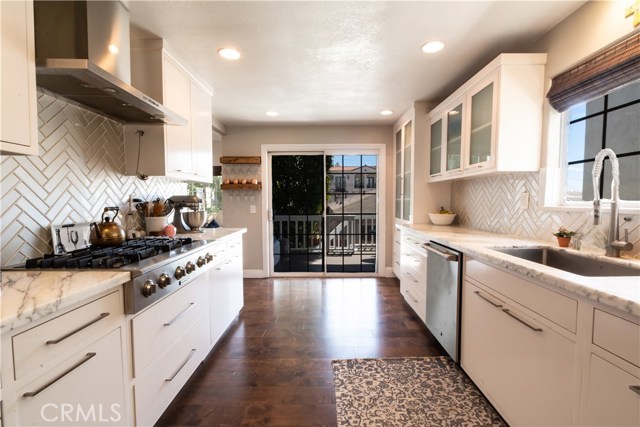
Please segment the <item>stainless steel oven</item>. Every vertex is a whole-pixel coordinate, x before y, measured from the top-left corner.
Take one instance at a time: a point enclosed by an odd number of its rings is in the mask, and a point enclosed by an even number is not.
[[[462,257],[462,253],[433,241],[431,241],[422,245],[427,251],[427,296],[426,325],[431,332],[455,362],[459,362],[459,352],[460,288]]]

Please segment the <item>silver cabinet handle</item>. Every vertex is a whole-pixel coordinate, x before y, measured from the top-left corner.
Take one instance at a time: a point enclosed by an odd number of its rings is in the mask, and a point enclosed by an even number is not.
[[[170,321],[168,323],[164,323],[165,328],[166,327],[170,326],[176,321],[187,313],[195,304],[194,302],[191,302],[187,308],[185,309]]]
[[[640,395],[640,386],[636,385],[633,385],[629,386],[629,389],[635,392],[635,393]]]
[[[408,241],[415,245],[419,245],[421,243],[417,241],[410,238],[407,238]]]
[[[177,369],[170,377],[170,378],[165,379],[166,382],[171,382],[179,373],[193,356],[195,354],[196,350],[194,347],[193,349],[191,349],[187,357]]]
[[[415,283],[419,283],[417,282],[419,281],[414,278],[413,277],[410,273],[406,273],[405,271],[405,276],[406,276]]]
[[[398,265],[399,265],[401,264],[397,261],[394,262]]]
[[[478,291],[474,291],[474,295],[475,294],[495,307],[500,308],[503,306],[493,301],[487,297],[483,295]]]
[[[62,341],[77,333],[99,321],[111,314],[107,312],[102,313],[96,318],[83,325],[61,337],[54,340],[50,340],[46,341],[46,345],[53,345],[57,344]]]
[[[96,352],[90,352],[85,355],[81,360],[51,380],[47,383],[36,390],[31,392],[25,392],[22,397],[34,397],[44,390],[76,369],[88,361],[92,358],[96,356]]]
[[[418,302],[420,301],[416,299],[408,289],[407,288],[406,292],[414,302]]]
[[[541,332],[544,330],[540,328],[533,326],[527,322],[512,313],[509,309],[504,308],[501,310],[511,317],[518,321],[532,330],[536,332]]]
[[[457,262],[459,257],[455,254],[454,254],[443,252],[435,248],[429,243],[426,243],[421,245],[423,248],[443,258],[448,261],[452,261]]]

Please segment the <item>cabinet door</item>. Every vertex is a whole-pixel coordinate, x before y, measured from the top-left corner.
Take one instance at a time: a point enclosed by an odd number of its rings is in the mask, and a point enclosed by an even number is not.
[[[461,327],[460,362],[462,367],[469,376],[492,401],[495,406],[503,397],[501,386],[503,379],[503,368],[500,361],[502,357],[502,330],[503,314],[501,310],[504,305],[503,301],[474,285],[468,281],[464,281],[463,286],[461,317]]]
[[[504,342],[501,364],[505,381],[502,385],[501,402],[506,420],[513,425],[562,426],[572,425],[572,413],[574,397],[573,388],[575,344],[558,333],[510,307],[503,307],[504,316],[502,334]]]
[[[2,92],[0,107],[0,154],[15,154],[38,155],[36,86],[35,75],[35,65],[33,1],[1,1],[0,5],[1,65],[0,77]]]
[[[496,79],[496,74],[489,79],[480,83],[469,94],[467,99],[469,107],[470,129],[469,143],[465,155],[465,166],[468,168],[474,168],[489,167],[493,165],[494,155],[495,104],[497,80]]]
[[[211,326],[210,331],[211,335],[210,343],[210,347],[214,347],[229,325],[226,322],[228,306],[229,279],[225,265],[226,260],[209,270],[206,274],[210,297],[210,318]]]
[[[448,175],[459,173],[462,171],[462,151],[464,106],[462,100],[460,103],[456,103],[454,107],[447,110],[446,115],[446,127],[445,164],[445,170]]]
[[[403,147],[402,142],[402,128],[396,132],[395,137],[395,206],[395,219],[402,219],[402,192],[403,188],[402,183],[403,170],[402,165],[402,151]]]
[[[191,128],[192,136],[192,151],[193,171],[199,181],[211,182],[213,173],[212,142],[211,98],[207,92],[192,81],[191,86],[191,116],[192,124]]]
[[[240,310],[243,306],[243,258],[242,241],[238,239],[228,243],[229,261],[227,265],[229,285],[229,299],[228,303],[231,310],[230,316],[228,320],[229,324],[235,318]]]
[[[410,121],[404,126],[402,134],[403,134],[403,188],[402,195],[403,193],[402,210],[402,219],[406,221],[411,221],[411,211],[412,171],[412,151],[413,141],[412,122]]]
[[[9,409],[8,420],[16,416],[16,424],[21,426],[44,425],[128,425],[124,394],[124,377],[122,361],[120,329],[118,328],[36,380],[19,391],[19,395],[15,408],[15,414]],[[24,396],[25,393],[36,394],[31,397]],[[61,375],[60,379],[54,380]]]
[[[637,391],[631,390],[631,386],[640,387],[640,379],[626,372],[607,361],[592,353],[587,390],[586,419],[584,424],[591,426],[640,426],[640,396]]]
[[[165,127],[166,135],[166,153],[167,175],[193,174],[192,155],[191,132],[191,83],[190,79],[172,59],[165,57],[163,60],[163,69],[164,77],[163,82],[166,107],[172,110],[182,116],[189,119],[189,123],[185,126],[177,126],[169,125]]]
[[[437,176],[441,175],[442,169],[442,138],[443,134],[442,130],[442,119],[440,118],[432,123],[430,129],[430,176]]]

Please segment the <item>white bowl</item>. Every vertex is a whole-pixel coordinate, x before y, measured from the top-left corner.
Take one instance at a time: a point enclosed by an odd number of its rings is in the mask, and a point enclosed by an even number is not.
[[[455,213],[449,214],[439,214],[429,213],[429,215],[431,222],[435,225],[450,225],[454,220],[456,216],[456,214]]]

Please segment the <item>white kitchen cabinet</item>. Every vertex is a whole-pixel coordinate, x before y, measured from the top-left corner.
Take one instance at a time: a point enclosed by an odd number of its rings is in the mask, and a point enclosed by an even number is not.
[[[470,377],[487,396],[510,425],[574,425],[573,411],[576,400],[574,382],[577,372],[575,336],[531,309],[528,303],[527,292],[518,293],[518,289],[527,289],[538,285],[495,269],[497,273],[491,282],[478,282],[470,275],[465,276],[463,286],[461,336],[461,365]],[[494,289],[511,285],[515,290],[508,298]],[[466,270],[473,270],[478,261],[467,259]],[[547,304],[554,306],[556,301],[550,300]]]
[[[542,109],[544,98],[544,66],[546,62],[546,54],[502,54],[484,68],[429,113],[430,133],[429,182],[498,172],[537,171],[539,167],[541,145]]]
[[[2,92],[0,107],[0,154],[5,155],[15,154],[28,155],[38,155],[38,134],[37,101],[35,71],[35,57],[33,1],[1,1],[0,6],[0,22],[1,48],[0,77]]]
[[[424,324],[426,321],[427,293],[427,261],[426,252],[421,246],[425,241],[419,237],[402,229],[400,248],[401,253],[400,258],[400,290],[405,300],[422,321]]]
[[[392,256],[392,263],[393,261],[392,269],[393,273],[399,278],[401,277],[401,232],[398,225],[394,225],[393,233]]]
[[[148,125],[132,124],[124,126],[125,144],[125,175],[134,175],[138,172],[152,176],[166,176],[182,180],[205,182],[212,182],[212,138],[211,91],[197,80],[167,49],[166,44],[161,40],[133,40],[131,52],[132,72],[132,85],[157,100],[176,113],[188,119],[187,126],[165,125]]]
[[[398,120],[394,126],[395,150],[395,220],[399,223],[427,223],[428,213],[438,212],[440,206],[448,206],[450,199],[450,185],[446,183],[431,184],[427,182],[429,166],[428,116],[429,104],[424,102],[415,102]]]
[[[129,374],[126,362],[124,322],[122,292],[118,290],[71,309],[41,320],[35,324],[3,335],[2,339],[3,365],[2,370],[3,382],[3,425],[130,425],[129,392],[125,385]]]

